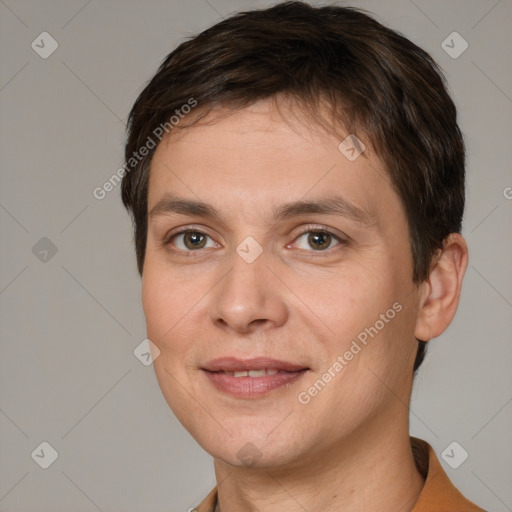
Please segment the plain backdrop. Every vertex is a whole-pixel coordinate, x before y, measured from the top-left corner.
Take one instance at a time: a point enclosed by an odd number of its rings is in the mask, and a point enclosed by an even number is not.
[[[146,336],[130,221],[121,204],[118,186],[100,201],[92,193],[123,165],[124,124],[131,105],[162,60],[178,43],[236,11],[271,6],[273,1],[211,0],[109,0],[0,0],[0,131],[1,167],[0,214],[1,237],[0,268],[1,345],[0,366],[0,512],[95,512],[180,512],[199,503],[215,484],[212,460],[180,425],[164,401],[151,366],[145,366],[133,353]],[[412,434],[429,441],[439,456],[455,440],[469,455],[456,470],[441,460],[450,478],[469,499],[494,512],[512,511],[512,378],[511,365],[512,293],[511,240],[512,228],[512,70],[512,2],[508,0],[356,0],[342,4],[362,7],[430,52],[445,71],[459,114],[468,149],[467,206],[463,231],[470,248],[470,262],[457,317],[445,334],[430,343],[429,355],[416,381],[410,414]]]

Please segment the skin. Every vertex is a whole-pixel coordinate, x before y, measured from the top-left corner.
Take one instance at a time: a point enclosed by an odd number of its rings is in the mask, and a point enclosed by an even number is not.
[[[161,211],[148,217],[148,238],[142,282],[142,294],[148,337],[161,352],[153,364],[164,397],[181,423],[214,459],[221,512],[252,511],[411,511],[424,483],[416,468],[409,445],[408,412],[417,339],[428,340],[442,333],[455,314],[467,261],[467,247],[461,235],[452,234],[434,260],[429,279],[419,285],[413,284],[407,217],[369,140],[363,155],[350,162],[338,149],[341,138],[315,127],[302,114],[263,101],[214,122],[174,131],[158,146],[151,165],[148,204],[149,213],[167,195],[207,203],[219,211],[222,220],[196,215]],[[264,356],[300,364],[311,369],[297,381],[255,399],[239,399],[216,390],[200,368],[209,361],[222,356],[245,358]],[[367,213],[366,223],[339,214],[309,213],[275,221],[271,212],[285,202],[321,200],[335,193]],[[349,348],[358,335],[378,321],[397,302],[402,308],[306,405],[298,400],[298,394],[308,390]],[[235,250],[248,235],[257,241],[263,252],[250,264]],[[237,455],[242,448],[257,455],[250,466]],[[208,235],[190,240],[191,234],[171,236],[186,229]],[[327,229],[334,237],[311,238],[319,229]]]

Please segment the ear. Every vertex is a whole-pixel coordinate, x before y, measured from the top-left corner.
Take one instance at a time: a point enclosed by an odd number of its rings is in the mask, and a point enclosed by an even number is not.
[[[444,240],[443,247],[438,253],[432,266],[428,279],[422,283],[423,290],[420,296],[420,301],[415,331],[415,337],[420,340],[427,341],[440,335],[450,324],[458,307],[462,286],[463,279],[468,263],[468,249],[465,239],[459,233],[452,233]]]

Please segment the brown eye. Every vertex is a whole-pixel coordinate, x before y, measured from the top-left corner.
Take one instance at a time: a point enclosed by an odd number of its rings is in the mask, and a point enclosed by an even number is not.
[[[332,240],[332,236],[330,234],[323,232],[311,232],[308,237],[308,243],[312,248],[322,250],[328,248]]]
[[[342,240],[337,236],[327,231],[310,229],[302,233],[296,240],[295,244],[300,249],[311,251],[312,249],[317,252],[325,251],[334,247],[342,243]]]
[[[177,249],[184,252],[189,252],[205,248],[210,248],[218,246],[211,238],[209,235],[200,231],[188,230],[175,234],[168,240],[167,244],[171,244]]]
[[[199,249],[203,248],[206,244],[206,236],[199,232],[188,232],[184,234],[184,243],[187,248],[192,250]]]

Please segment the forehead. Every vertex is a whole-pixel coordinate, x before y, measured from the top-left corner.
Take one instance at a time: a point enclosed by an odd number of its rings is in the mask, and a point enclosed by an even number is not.
[[[236,203],[252,204],[256,209],[264,201],[268,203],[281,203],[285,198],[298,200],[307,196],[333,195],[333,192],[342,193],[348,201],[371,213],[382,202],[396,199],[383,166],[373,151],[368,141],[359,141],[348,133],[329,132],[312,122],[309,116],[297,109],[278,108],[271,101],[262,101],[252,106],[232,112],[212,112],[195,125],[172,132],[158,145],[151,164],[148,206],[150,211],[166,192],[190,199],[218,198],[220,207]],[[342,143],[348,137],[348,143]]]

